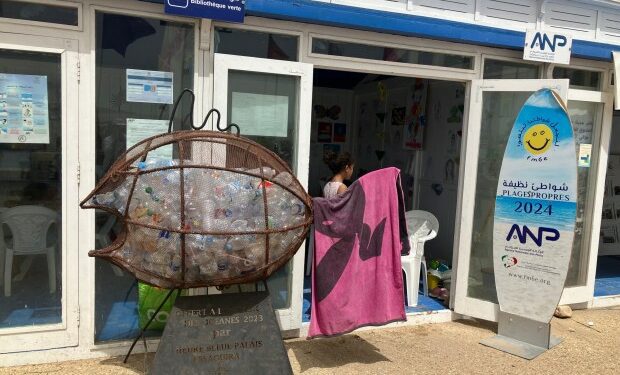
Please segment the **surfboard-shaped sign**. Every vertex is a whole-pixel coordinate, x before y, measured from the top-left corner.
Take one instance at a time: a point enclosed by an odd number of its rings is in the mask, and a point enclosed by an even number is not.
[[[573,245],[577,192],[577,161],[572,127],[565,104],[553,90],[543,89],[532,94],[521,109],[511,131],[504,155],[497,189],[494,222],[494,265],[496,288],[501,311],[544,323],[550,322],[563,290]]]

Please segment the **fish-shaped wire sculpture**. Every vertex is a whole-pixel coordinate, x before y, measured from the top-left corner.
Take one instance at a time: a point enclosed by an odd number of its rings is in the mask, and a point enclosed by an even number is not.
[[[83,208],[98,208],[114,214],[121,220],[122,230],[114,242],[107,247],[89,252],[89,256],[102,258],[125,269],[144,282],[163,288],[179,288],[219,286],[264,280],[289,261],[305,239],[312,221],[311,199],[286,163],[274,153],[252,140],[233,134],[213,131],[190,130],[172,132],[145,139],[132,147],[119,157],[95,188],[79,205]]]

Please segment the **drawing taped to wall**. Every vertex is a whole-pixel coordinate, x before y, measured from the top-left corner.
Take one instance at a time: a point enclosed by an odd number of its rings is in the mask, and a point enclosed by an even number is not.
[[[336,123],[334,124],[333,135],[333,142],[338,143],[342,143],[346,142],[346,135],[347,127],[345,123]]]
[[[396,126],[401,126],[405,124],[406,112],[406,107],[397,107],[392,109],[391,116],[391,125]]]
[[[407,105],[408,111],[405,122],[404,133],[403,137],[405,149],[418,150],[422,149],[423,141],[424,128],[426,124],[426,105],[428,86],[427,82],[422,79],[416,79],[409,96]]]
[[[316,118],[319,119],[328,118],[334,120],[338,120],[340,115],[341,109],[340,105],[334,105],[330,107],[319,104],[314,106],[314,110]]]
[[[326,122],[319,122],[317,127],[318,131],[317,140],[321,143],[328,143],[332,142],[332,123]]]

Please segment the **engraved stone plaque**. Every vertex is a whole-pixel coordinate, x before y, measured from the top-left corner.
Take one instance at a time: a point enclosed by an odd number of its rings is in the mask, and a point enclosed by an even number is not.
[[[162,336],[151,370],[152,374],[216,374],[220,375],[237,374],[293,374],[268,292],[256,292],[184,297],[177,298]]]

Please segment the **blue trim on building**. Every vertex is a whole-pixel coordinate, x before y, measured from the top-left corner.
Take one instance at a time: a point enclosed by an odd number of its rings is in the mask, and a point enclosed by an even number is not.
[[[440,40],[484,46],[522,50],[525,37],[525,33],[521,32],[471,24],[405,14],[338,5],[309,0],[246,0],[246,14],[253,16],[362,30]],[[620,50],[620,45],[616,45],[580,40],[573,40],[572,56],[583,58],[608,61],[612,60],[611,51]],[[142,0],[150,2],[163,4],[164,0]]]

